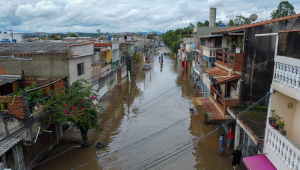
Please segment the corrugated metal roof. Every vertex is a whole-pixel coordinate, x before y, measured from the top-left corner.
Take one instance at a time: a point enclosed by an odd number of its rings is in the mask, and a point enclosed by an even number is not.
[[[21,138],[9,138],[0,143],[0,156],[1,156],[16,144],[23,139]]]
[[[206,70],[207,73],[215,79],[221,84],[223,84],[231,81],[240,78],[240,75],[232,74],[232,72],[230,77],[226,77],[224,76],[229,76],[229,72],[219,67],[216,66]]]
[[[5,85],[3,84],[11,83],[17,80],[19,80],[23,77],[15,75],[10,77],[9,76],[9,75],[6,76],[0,75],[0,86]]]

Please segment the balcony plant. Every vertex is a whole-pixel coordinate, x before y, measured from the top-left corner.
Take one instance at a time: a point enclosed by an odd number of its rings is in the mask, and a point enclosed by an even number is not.
[[[276,120],[277,120],[275,124],[275,129],[278,130],[283,129],[285,125],[284,122],[283,120],[282,122],[282,117],[281,117],[277,115],[276,116]]]
[[[267,118],[269,119],[269,123],[272,127],[272,124],[275,124],[277,120],[276,117],[275,110],[271,110],[272,114],[272,117]]]
[[[282,129],[280,130],[279,130],[282,135],[286,135],[286,130]]]
[[[240,53],[243,46],[244,38],[241,39],[239,36],[237,41],[232,41],[228,44],[231,46],[234,46],[236,49],[235,53]]]

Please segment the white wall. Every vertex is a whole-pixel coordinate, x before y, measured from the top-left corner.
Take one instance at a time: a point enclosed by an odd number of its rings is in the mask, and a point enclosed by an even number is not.
[[[12,41],[12,37],[10,33],[10,32],[6,33],[0,33],[0,40],[5,39],[10,39],[8,40]],[[22,34],[17,34],[13,33],[13,39],[16,39],[18,41],[16,42],[21,42],[22,40]]]
[[[79,54],[79,57],[89,55],[93,55],[94,53],[94,47],[93,43],[88,43],[90,44],[78,45],[74,45],[70,47],[71,53],[72,54]]]
[[[68,59],[69,69],[69,85],[70,85],[74,82],[80,79],[84,79],[91,83],[91,79],[88,78],[90,78],[92,77],[91,68],[91,55],[87,56],[81,57],[72,58],[70,58]],[[77,71],[77,64],[79,64],[80,63],[84,63],[84,74],[78,76]],[[88,80],[86,79],[90,79]]]

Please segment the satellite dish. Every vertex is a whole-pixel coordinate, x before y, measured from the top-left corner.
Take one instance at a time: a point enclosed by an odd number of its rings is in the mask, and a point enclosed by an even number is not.
[[[253,15],[250,15],[249,19],[253,22],[257,20],[258,16],[255,14],[251,14]]]

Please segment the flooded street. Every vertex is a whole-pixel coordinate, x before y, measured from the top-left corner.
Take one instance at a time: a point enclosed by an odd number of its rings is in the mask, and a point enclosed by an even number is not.
[[[204,124],[203,109],[201,105],[193,106],[197,113],[191,117],[189,109],[193,102],[193,98],[203,96],[195,93],[193,88],[194,82],[188,72],[181,70],[181,64],[175,59],[168,56],[164,56],[164,66],[160,68],[158,56],[154,56],[150,64],[152,68],[148,71],[143,71],[140,66],[136,72],[134,72],[129,83],[126,77],[109,93],[104,98],[101,104],[112,117],[102,114],[103,120],[101,124],[103,129],[100,133],[94,132],[90,132],[89,139],[92,145],[88,148],[75,148],[65,153],[60,155],[36,168],[37,170],[71,169],[83,164],[88,163],[84,166],[77,169],[81,170],[88,169],[107,169],[111,170],[128,169],[147,169],[143,165],[149,165],[150,169],[164,169],[169,170],[180,169],[185,170],[196,169],[200,170],[204,169],[213,170],[217,169],[224,170],[232,170],[231,161],[229,158],[233,150],[227,148],[226,155],[222,157],[219,156],[219,137],[225,131],[219,130],[195,145],[189,144],[190,148],[171,157],[173,154],[177,153],[176,149],[184,146],[187,142],[213,130],[218,126],[215,124],[210,125]],[[106,145],[102,150],[95,147],[98,142],[102,142]],[[128,96],[129,100],[123,100]]]

